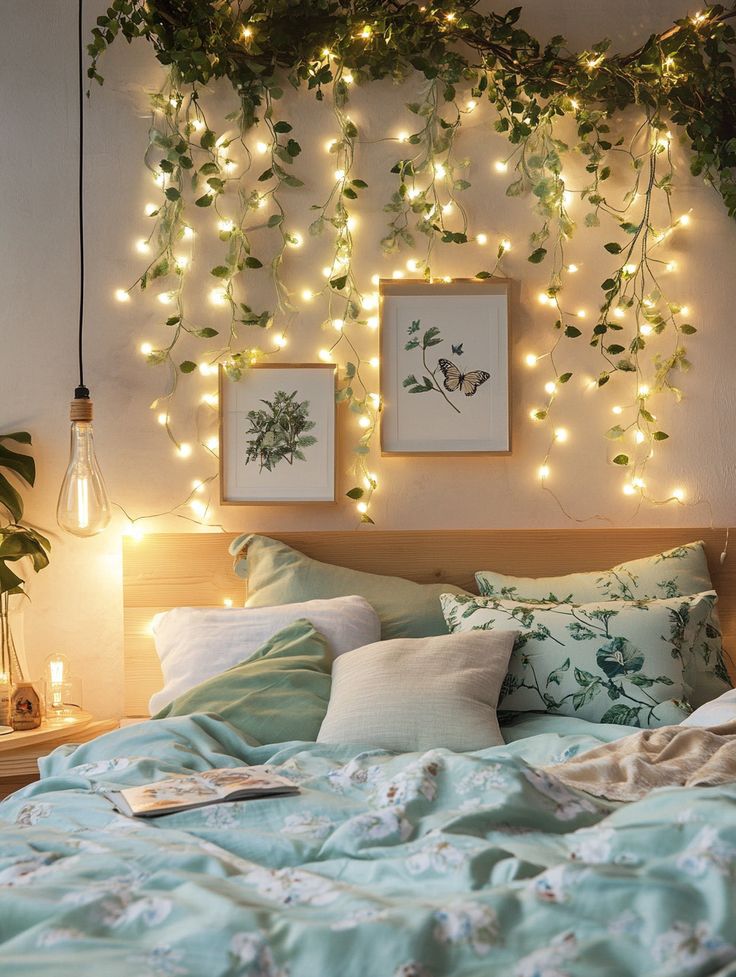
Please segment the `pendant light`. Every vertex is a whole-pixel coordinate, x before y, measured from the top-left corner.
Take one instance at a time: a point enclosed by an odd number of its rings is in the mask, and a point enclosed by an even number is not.
[[[105,529],[111,518],[110,503],[94,449],[93,420],[93,407],[89,390],[84,383],[83,346],[84,306],[84,226],[83,165],[84,141],[83,0],[78,1],[78,76],[79,142],[78,214],[79,226],[79,265],[80,269],[78,339],[79,383],[70,406],[71,434],[69,463],[61,488],[57,505],[57,521],[61,528],[72,534],[83,537],[95,535]]]

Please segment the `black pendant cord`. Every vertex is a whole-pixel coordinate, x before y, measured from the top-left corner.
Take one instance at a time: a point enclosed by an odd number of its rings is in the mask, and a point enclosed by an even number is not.
[[[78,217],[79,239],[79,301],[78,346],[79,385],[75,390],[75,399],[89,399],[89,391],[84,383],[83,342],[84,319],[85,274],[84,225],[84,96],[83,29],[83,0],[78,0],[78,98],[79,120],[79,161],[78,184]]]

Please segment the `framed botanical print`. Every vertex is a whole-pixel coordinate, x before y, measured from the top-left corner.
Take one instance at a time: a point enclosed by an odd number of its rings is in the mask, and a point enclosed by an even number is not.
[[[221,503],[226,504],[265,504],[332,503],[336,501],[336,480],[335,366],[331,364],[257,364],[248,369],[240,380],[231,380],[220,370],[220,469]]]
[[[382,280],[379,284],[380,306],[380,383],[383,406],[381,422],[381,446],[383,454],[510,454],[509,383],[509,282],[505,278],[429,283],[422,281]]]

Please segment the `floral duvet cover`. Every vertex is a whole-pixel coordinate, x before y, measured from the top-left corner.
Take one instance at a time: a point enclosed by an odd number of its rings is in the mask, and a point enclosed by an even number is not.
[[[63,747],[42,762],[43,779],[0,804],[0,974],[53,977],[484,977],[730,977],[736,974],[736,787],[658,790],[635,804],[615,805],[573,792],[534,768],[629,733],[628,729],[554,717],[531,718],[507,730],[507,746],[458,755],[443,749],[405,755],[305,743],[249,748],[228,724],[205,714],[133,725],[76,748]],[[300,795],[230,803],[145,821],[118,815],[101,791],[211,767],[267,762],[301,786]]]

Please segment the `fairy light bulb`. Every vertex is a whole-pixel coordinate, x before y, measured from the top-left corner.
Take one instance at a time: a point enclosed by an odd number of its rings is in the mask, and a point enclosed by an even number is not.
[[[206,405],[212,407],[217,407],[219,400],[217,393],[204,393],[201,398],[201,402]]]
[[[436,177],[440,179],[444,178],[447,173],[446,167],[440,162],[434,164],[434,172]]]
[[[371,421],[369,417],[362,415],[359,419],[358,423],[361,428],[366,429],[371,426]]]
[[[555,429],[554,433],[554,437],[557,442],[562,443],[566,442],[568,439],[568,431],[564,428],[559,428]]]
[[[157,298],[160,303],[164,305],[169,305],[173,300],[173,294],[170,292],[163,292],[158,294]]]
[[[256,144],[256,149],[259,154],[264,155],[270,150],[268,144],[263,141],[259,140]]]
[[[409,139],[409,133],[405,131],[402,131],[397,134],[397,141],[400,143],[406,143]]]
[[[678,487],[673,489],[671,494],[673,499],[681,503],[684,502],[686,495],[685,491],[680,487]]]
[[[474,111],[477,106],[477,102],[473,99],[469,99],[466,103],[466,111],[470,112]]]
[[[130,301],[130,295],[125,289],[119,288],[116,289],[114,294],[115,298],[118,302],[124,303]]]
[[[189,124],[194,131],[199,132],[204,131],[205,125],[203,121],[199,119],[190,120]]]
[[[538,470],[538,476],[540,480],[544,481],[549,477],[550,473],[550,469],[548,465],[544,464],[545,465],[540,466]]]
[[[567,268],[568,272],[572,274],[577,273],[579,269],[577,264],[572,263],[567,266]]]
[[[206,440],[205,445],[210,451],[215,452],[219,449],[219,440],[217,436],[211,436]]]
[[[578,309],[576,313],[576,317],[582,319],[586,318],[586,311],[582,309]]]
[[[616,318],[620,319],[624,318],[625,314],[624,310],[622,308],[618,307],[613,310],[613,314]]]
[[[545,305],[550,304],[551,302],[550,298],[546,292],[539,292],[538,295],[538,300],[540,304]]]
[[[638,388],[637,396],[640,398],[646,398],[650,392],[650,387],[646,384],[641,384]]]
[[[336,181],[341,181],[345,179],[346,173],[344,169],[337,168],[334,172],[334,177]]]
[[[178,445],[177,449],[177,453],[181,459],[185,459],[191,456],[192,452],[192,447],[190,443],[183,442]]]
[[[488,237],[486,233],[477,234],[475,239],[478,244],[482,246],[486,245],[488,241]]]
[[[669,273],[671,273],[677,270],[677,263],[674,261],[668,261],[665,266],[665,270]]]
[[[323,362],[331,362],[331,353],[327,348],[323,348],[319,350],[318,355],[319,359]]]
[[[234,603],[232,598],[224,598],[223,601],[223,606],[226,608],[232,608]]]
[[[653,332],[653,328],[651,325],[644,323],[639,328],[641,335],[648,336]]]
[[[194,230],[188,225],[183,228],[182,236],[184,240],[192,240],[194,237]]]
[[[366,514],[368,510],[368,505],[363,502],[359,502],[356,507],[357,511],[361,514]]]
[[[646,486],[644,480],[640,477],[633,478],[631,483],[634,488],[639,490],[643,490]]]
[[[500,243],[501,249],[505,252],[509,252],[512,246],[509,239],[502,239]]]
[[[616,415],[620,415],[623,413],[623,409],[620,405],[616,405],[611,408],[613,414]]]
[[[328,153],[332,153],[338,141],[334,138],[326,141],[324,145],[325,151]]]
[[[277,334],[274,338],[274,342],[277,347],[282,349],[286,347],[287,343],[286,337],[282,334]]]
[[[137,252],[142,254],[146,254],[150,252],[150,246],[147,240],[143,239],[138,239],[135,244],[135,248]]]
[[[154,215],[158,209],[158,205],[151,203],[147,203],[144,208],[144,214],[149,217]]]
[[[680,226],[685,227],[689,226],[691,222],[691,216],[686,213],[679,217],[677,222]]]
[[[623,266],[623,271],[628,277],[632,276],[636,273],[637,267],[634,263],[628,263]]]
[[[217,222],[217,227],[220,232],[225,233],[229,233],[233,231],[235,226],[232,220],[226,219],[222,219]]]
[[[508,168],[507,162],[500,160],[496,160],[494,164],[494,168],[497,172],[502,174],[507,172]]]
[[[310,289],[304,288],[301,293],[302,300],[306,302],[311,302],[314,297],[314,292]]]
[[[343,75],[343,80],[345,84],[350,85],[354,83],[354,75],[350,72],[345,72]]]
[[[369,360],[369,365],[373,368],[378,368],[380,364],[380,362],[379,357],[371,357]]]
[[[545,384],[544,389],[547,394],[551,395],[556,392],[557,386],[554,381],[550,381]]]
[[[634,435],[634,439],[637,444],[641,444],[645,442],[647,436],[640,430],[636,430]]]
[[[332,320],[332,328],[339,332],[343,330],[345,324],[343,318],[336,318]]]
[[[403,270],[397,269],[392,272],[392,278],[396,280],[403,279],[405,275]]]
[[[526,365],[531,368],[536,366],[538,361],[538,357],[532,353],[527,353],[524,359]]]
[[[111,508],[104,481],[95,453],[93,425],[93,404],[89,397],[89,390],[81,384],[75,391],[75,397],[70,406],[71,429],[70,434],[70,459],[59,494],[56,513],[59,526],[71,534],[82,537],[90,537],[103,531],[110,522]]]
[[[139,349],[140,353],[144,356],[150,356],[153,351],[153,345],[149,342],[144,342],[140,344]]]
[[[175,265],[178,270],[183,271],[188,267],[189,263],[189,257],[182,255],[175,257]]]
[[[378,329],[379,321],[378,317],[374,315],[367,318],[367,327],[373,330]]]
[[[294,248],[298,248],[302,246],[304,240],[302,235],[298,232],[291,232],[287,237],[287,242],[290,246]]]
[[[207,505],[202,499],[194,499],[188,504],[196,516],[201,520],[206,515],[207,509]]]
[[[159,413],[157,416],[157,421],[161,426],[165,426],[168,424],[169,418],[166,413]]]
[[[623,486],[623,493],[628,496],[635,494],[635,489],[633,485],[629,483],[625,483]]]
[[[210,292],[210,301],[217,306],[225,306],[227,298],[225,289],[221,287],[215,287]]]

